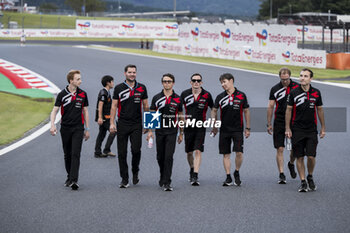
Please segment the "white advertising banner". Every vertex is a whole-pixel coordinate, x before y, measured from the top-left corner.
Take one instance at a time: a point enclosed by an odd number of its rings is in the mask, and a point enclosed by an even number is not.
[[[218,45],[214,43],[198,44],[197,42],[187,43],[171,41],[163,41],[155,40],[153,46],[153,51],[164,53],[169,53],[183,55],[205,57],[211,57],[225,59],[245,61],[273,64],[289,65],[309,67],[326,68],[326,52],[321,50],[292,49],[284,48],[286,49],[276,48],[263,48],[247,46]]]
[[[79,33],[74,29],[26,29],[25,28],[24,33],[26,37],[79,37]],[[3,29],[1,30],[0,31],[0,37],[5,37],[3,38],[10,37],[21,37],[23,33],[21,29]]]
[[[178,39],[178,24],[175,22],[159,22],[137,21],[114,21],[92,20],[76,20],[76,29],[82,36],[93,37],[105,37],[132,38],[143,38],[174,39]]]
[[[293,48],[297,48],[298,41],[296,28],[295,26],[275,25],[258,24],[254,25],[250,24],[240,24],[238,25],[234,24],[230,25],[216,24],[183,24],[179,26],[179,41],[186,43],[210,43],[214,42],[218,44],[218,46],[228,45],[237,46],[250,46],[264,48],[276,48],[276,47],[292,49]]]
[[[160,39],[178,39],[178,24],[174,22],[153,22],[137,21],[133,22],[125,21],[111,21],[89,20],[76,20],[76,29],[24,29],[25,37],[64,37],[109,38],[128,38],[153,39],[151,38]],[[22,29],[4,29],[0,31],[0,37],[21,37],[22,33]]]
[[[304,29],[304,39],[305,41],[322,42],[322,26],[305,26]],[[343,30],[339,29],[335,29],[334,31],[333,29],[333,37],[332,39],[333,43],[342,43],[343,41]],[[328,43],[331,41],[331,30],[329,29],[325,29],[324,32],[324,41]],[[296,29],[298,34],[298,40],[302,42],[302,30],[303,32],[302,26],[298,26]]]

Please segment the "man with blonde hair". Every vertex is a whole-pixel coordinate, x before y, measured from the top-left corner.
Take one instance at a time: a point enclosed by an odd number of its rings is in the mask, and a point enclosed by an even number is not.
[[[76,190],[79,188],[78,181],[80,161],[80,156],[83,138],[86,140],[90,137],[89,130],[88,97],[86,92],[79,88],[80,84],[82,83],[80,70],[70,70],[67,76],[68,85],[58,94],[50,117],[51,123],[51,127],[50,131],[51,135],[55,136],[57,132],[56,127],[54,123],[56,118],[57,113],[60,108],[62,117],[61,122],[61,127],[60,131],[62,140],[64,154],[65,166],[67,174],[67,178],[64,185],[73,189],[71,190]]]

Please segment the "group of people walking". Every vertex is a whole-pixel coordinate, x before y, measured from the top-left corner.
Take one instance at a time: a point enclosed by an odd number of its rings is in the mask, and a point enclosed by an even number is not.
[[[149,107],[147,87],[136,80],[137,70],[136,65],[127,65],[124,70],[125,81],[115,86],[113,77],[107,75],[102,78],[101,82],[104,88],[99,92],[95,120],[100,127],[95,146],[95,157],[117,156],[110,149],[116,135],[117,145],[119,168],[121,180],[119,188],[129,188],[129,170],[127,160],[127,147],[130,140],[132,158],[131,162],[132,182],[135,185],[139,183],[139,167],[141,156],[142,133],[147,133],[147,141],[153,140],[155,136],[157,159],[160,173],[159,186],[165,191],[173,191],[171,178],[172,174],[173,160],[176,144],[185,141],[185,150],[190,169],[189,180],[192,186],[199,186],[199,171],[204,149],[206,130],[204,123],[207,119],[207,110],[211,108],[210,119],[215,123],[211,125],[211,136],[215,136],[219,130],[219,153],[223,155],[223,161],[226,177],[222,186],[241,185],[240,170],[243,160],[243,152],[244,138],[250,137],[250,114],[248,100],[246,94],[235,87],[235,81],[233,75],[229,73],[222,74],[219,78],[223,91],[214,100],[209,92],[202,87],[203,82],[201,74],[195,73],[190,78],[191,87],[180,94],[174,93],[175,76],[169,73],[165,74],[160,78],[164,89],[153,97]],[[279,72],[280,82],[271,88],[267,113],[267,132],[273,135],[273,142],[277,152],[276,158],[279,175],[278,183],[285,184],[284,163],[283,155],[285,144],[285,138],[291,139],[292,148],[288,165],[292,179],[296,178],[294,163],[295,159],[301,183],[298,192],[305,192],[316,189],[313,175],[318,140],[317,133],[317,114],[321,125],[320,138],[325,137],[325,127],[321,93],[310,84],[314,73],[309,69],[302,69],[300,73],[300,84],[290,80],[291,73],[289,69],[283,68]],[[57,130],[54,122],[59,109],[62,115],[60,133],[61,133],[67,177],[64,185],[75,190],[79,188],[78,179],[82,141],[90,138],[89,129],[88,98],[86,92],[79,88],[81,81],[80,71],[74,69],[68,73],[67,78],[69,85],[58,94],[51,116],[51,134],[56,136]],[[142,128],[143,112],[153,111],[155,118],[161,116],[160,127],[156,128],[154,133],[152,129]],[[231,152],[235,152],[235,167],[232,180],[231,171]],[[307,168],[308,174],[305,179],[304,156],[307,156]],[[108,130],[109,136],[102,152],[101,147]],[[184,126],[178,122],[193,122]],[[216,116],[220,110],[220,119]],[[113,96],[110,91],[114,86]]]

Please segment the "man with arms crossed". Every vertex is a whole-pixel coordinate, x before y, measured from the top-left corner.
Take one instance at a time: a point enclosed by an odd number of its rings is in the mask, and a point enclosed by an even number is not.
[[[219,79],[224,90],[224,91],[216,97],[215,103],[210,115],[216,122],[218,109],[220,108],[221,112],[221,125],[219,139],[219,153],[223,155],[223,161],[224,167],[227,177],[222,186],[232,186],[232,178],[230,174],[231,166],[230,156],[231,154],[231,144],[233,140],[233,150],[236,154],[235,162],[234,183],[237,187],[241,185],[239,170],[243,161],[243,144],[244,140],[243,135],[243,112],[247,128],[244,129],[244,134],[247,139],[250,135],[250,116],[249,105],[245,94],[234,87],[234,79],[233,75],[229,73],[226,73],[221,75]],[[212,132],[216,136],[218,129],[214,127]]]
[[[149,106],[148,101],[147,89],[144,85],[136,81],[136,75],[137,69],[135,65],[127,65],[124,70],[124,73],[126,78],[124,82],[115,87],[114,92],[111,111],[110,126],[110,133],[117,133],[117,140],[118,158],[120,173],[122,180],[119,186],[121,188],[125,188],[129,187],[129,179],[127,159],[127,147],[129,138],[130,138],[132,158],[132,162],[133,184],[136,185],[139,181],[138,172],[139,174],[139,165],[141,157],[142,123],[142,106],[144,111],[148,111]],[[118,110],[118,126],[115,125],[115,119],[117,108]]]
[[[54,123],[58,111],[60,107],[62,116],[61,123],[61,128],[60,130],[63,147],[66,172],[67,172],[67,178],[64,185],[67,187],[71,187],[72,190],[76,190],[79,188],[78,181],[80,161],[80,156],[83,138],[87,141],[90,136],[89,131],[89,125],[88,102],[87,93],[81,89],[79,87],[82,81],[80,71],[78,70],[71,70],[67,76],[68,86],[59,93],[57,97],[52,111],[50,116],[51,124],[50,133],[54,136],[58,132]],[[84,123],[85,125],[85,131],[84,128]]]
[[[190,85],[193,87],[182,92],[181,96],[185,109],[186,119],[200,121],[204,122],[206,119],[206,115],[208,107],[213,108],[213,100],[211,95],[209,92],[202,88],[202,76],[198,73],[194,73],[191,77]],[[187,154],[187,158],[190,168],[190,179],[191,185],[195,186],[199,186],[200,184],[198,181],[198,174],[201,161],[201,154],[204,150],[205,133],[206,129],[204,127],[200,128],[192,127],[194,128],[184,128],[185,136],[185,151]],[[193,152],[195,156],[193,159]]]
[[[295,82],[290,79],[291,71],[287,68],[281,68],[279,72],[280,82],[271,88],[270,93],[268,106],[267,111],[267,132],[271,135],[273,135],[273,139],[274,147],[277,149],[276,160],[279,173],[279,177],[278,184],[286,184],[286,178],[284,174],[284,160],[283,155],[285,144],[284,146],[285,138],[285,113],[287,105],[286,101],[290,91],[300,86]],[[293,155],[291,150],[290,152],[290,160],[288,163],[288,169],[289,167],[291,177],[294,179],[296,178],[296,174],[294,166],[295,157],[294,159]],[[271,124],[273,112],[275,107],[274,122],[273,128]]]
[[[310,85],[314,73],[309,69],[304,68],[300,73],[300,86],[292,91],[287,98],[287,105],[285,120],[286,136],[292,139],[293,156],[297,159],[297,168],[301,182],[298,192],[307,192],[308,190],[315,191],[317,187],[316,186],[313,179],[313,173],[316,161],[315,159],[316,155],[316,150],[318,142],[317,133],[317,125],[316,108],[321,125],[320,138],[325,137],[325,125],[322,98],[319,90]],[[304,156],[307,156],[307,168],[308,172],[307,183],[305,179],[305,173]],[[292,110],[293,112],[293,119],[292,116]]]

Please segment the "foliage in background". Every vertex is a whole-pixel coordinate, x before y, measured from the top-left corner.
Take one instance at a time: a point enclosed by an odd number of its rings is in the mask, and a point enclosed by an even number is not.
[[[331,13],[340,14],[350,14],[350,0],[259,0],[261,1],[258,19],[262,20],[270,18],[270,2],[272,2],[272,17],[275,18],[277,17],[278,13],[283,14],[305,12],[317,12],[326,13],[331,9]]]

